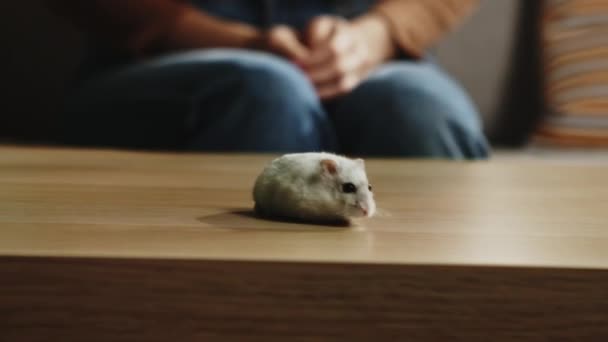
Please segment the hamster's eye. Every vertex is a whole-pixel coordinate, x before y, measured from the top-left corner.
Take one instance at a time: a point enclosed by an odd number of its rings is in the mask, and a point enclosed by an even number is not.
[[[352,183],[346,183],[342,184],[342,191],[345,193],[355,193],[357,190],[356,186]]]
[[[371,193],[372,191],[372,186],[370,185],[368,185],[368,189]]]

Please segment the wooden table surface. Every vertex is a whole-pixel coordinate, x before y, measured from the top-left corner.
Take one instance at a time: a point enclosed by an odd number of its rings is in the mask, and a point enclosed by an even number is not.
[[[372,336],[416,336],[425,340],[469,339],[491,334],[495,339],[555,337],[595,338],[608,336],[608,166],[573,164],[535,160],[475,162],[460,162],[368,159],[366,164],[380,210],[378,217],[358,221],[351,227],[319,226],[263,220],[252,214],[251,189],[256,176],[273,155],[178,154],[11,147],[0,147],[0,318],[0,340],[36,340],[36,336],[75,337],[95,329],[98,340],[232,337],[240,339],[259,337],[264,340],[306,337],[317,340]]]

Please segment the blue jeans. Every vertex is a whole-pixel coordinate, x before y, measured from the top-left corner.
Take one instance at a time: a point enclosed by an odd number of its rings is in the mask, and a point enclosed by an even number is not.
[[[484,158],[488,156],[488,145],[480,127],[477,111],[461,88],[434,64],[428,61],[399,60],[382,65],[349,94],[327,103],[320,102],[309,80],[296,67],[280,57],[254,51],[233,49],[208,49],[163,56],[140,64],[119,68],[85,82],[69,100],[64,118],[65,142],[82,145],[174,150],[282,152],[313,151],[329,151],[352,155],[374,156],[429,157],[460,159]]]

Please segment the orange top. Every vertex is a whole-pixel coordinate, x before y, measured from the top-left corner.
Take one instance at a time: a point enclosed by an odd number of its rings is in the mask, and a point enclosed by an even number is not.
[[[127,49],[135,55],[144,55],[149,51],[157,51],[173,41],[183,41],[190,38],[181,36],[188,31],[206,33],[199,21],[191,19],[204,14],[184,0],[141,0],[135,1],[113,0],[45,0],[60,14],[66,16],[82,29]],[[412,57],[419,57],[446,33],[452,29],[474,8],[478,0],[379,0],[371,12],[382,15],[389,22],[394,39],[399,48]],[[191,33],[190,37],[197,36]]]
[[[445,34],[450,31],[466,17],[470,14],[477,5],[478,0],[379,0],[373,11],[383,15],[391,25],[393,37],[401,49],[407,54],[413,57],[419,57]]]

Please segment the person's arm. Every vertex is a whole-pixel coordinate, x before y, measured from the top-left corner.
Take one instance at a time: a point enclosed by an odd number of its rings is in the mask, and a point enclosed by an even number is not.
[[[408,55],[415,58],[421,57],[427,49],[433,45],[471,13],[479,1],[475,0],[379,0],[377,5],[373,8],[372,13],[378,14],[384,17],[388,24],[390,32],[396,46]]]
[[[181,0],[45,0],[56,13],[68,19],[79,28],[110,45],[140,57],[160,52],[210,47],[248,47],[259,46],[263,34],[252,26],[220,19],[204,13]]]

